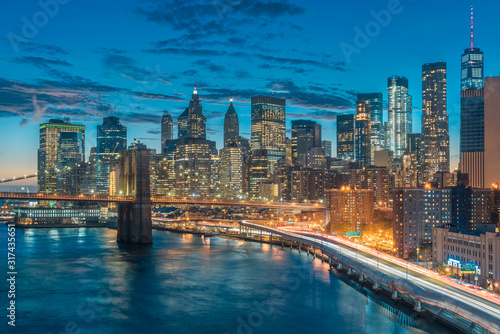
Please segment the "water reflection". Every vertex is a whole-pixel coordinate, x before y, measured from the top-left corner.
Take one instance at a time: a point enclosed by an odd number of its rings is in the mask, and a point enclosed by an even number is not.
[[[195,235],[174,234],[164,231],[153,231],[154,245],[133,245],[116,243],[116,230],[91,228],[84,231],[67,229],[53,230],[33,229],[25,232],[25,237],[18,240],[19,294],[17,298],[19,315],[17,329],[23,333],[64,333],[68,324],[83,333],[316,333],[447,333],[442,327],[432,323],[423,331],[406,326],[385,309],[357,289],[355,284],[339,279],[329,267],[311,256],[275,246],[221,238],[201,238]],[[0,247],[6,246],[4,238],[0,238]]]

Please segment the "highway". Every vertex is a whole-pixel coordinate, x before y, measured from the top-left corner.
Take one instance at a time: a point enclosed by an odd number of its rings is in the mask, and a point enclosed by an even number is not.
[[[321,235],[312,233],[308,235],[302,235],[259,225],[245,222],[244,225],[258,229],[264,229],[278,235],[289,236],[295,238],[301,238],[306,243],[310,242],[315,244],[320,243],[325,250],[330,250],[340,253],[355,262],[370,266],[375,271],[379,271],[388,276],[398,279],[407,279],[425,290],[429,295],[429,299],[432,299],[435,293],[439,302],[440,294],[450,299],[449,305],[439,305],[453,310],[455,304],[465,303],[478,311],[488,314],[496,322],[484,328],[491,330],[492,325],[496,332],[500,331],[500,298],[483,290],[478,290],[462,285],[456,283],[445,276],[425,268],[407,263],[408,262],[383,253],[379,253],[375,250],[359,245],[357,251],[355,244],[339,238],[326,235]]]

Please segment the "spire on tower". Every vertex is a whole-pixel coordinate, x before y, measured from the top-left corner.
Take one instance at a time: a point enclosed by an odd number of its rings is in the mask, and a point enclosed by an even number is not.
[[[471,5],[471,51],[473,51],[473,5]]]

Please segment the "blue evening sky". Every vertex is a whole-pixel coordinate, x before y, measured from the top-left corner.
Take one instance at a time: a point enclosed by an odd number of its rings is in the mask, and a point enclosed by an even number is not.
[[[287,128],[289,132],[291,120],[304,118],[318,121],[323,126],[323,139],[331,140],[336,151],[336,114],[354,111],[355,94],[381,91],[387,99],[387,77],[394,74],[408,76],[414,111],[413,132],[421,132],[421,64],[429,62],[446,61],[448,70],[448,109],[450,124],[452,170],[457,166],[459,147],[459,94],[460,56],[470,44],[470,1],[413,0],[307,1],[248,0],[136,1],[23,0],[2,2],[0,34],[0,179],[37,171],[38,124],[51,118],[69,116],[73,122],[86,124],[86,154],[96,143],[96,127],[104,116],[117,115],[128,128],[128,143],[137,138],[156,150],[160,147],[159,121],[164,109],[176,118],[187,105],[196,79],[207,123],[208,137],[222,146],[223,117],[230,97],[234,97],[242,135],[250,137],[250,96],[269,93],[287,99]],[[500,47],[497,21],[500,3],[492,1],[475,1],[475,45],[485,51],[485,76],[500,75]],[[373,14],[389,8],[392,12],[389,18],[381,14],[382,25],[377,24]],[[367,40],[355,40],[356,29],[370,32]],[[348,45],[356,49],[349,54],[341,50]]]

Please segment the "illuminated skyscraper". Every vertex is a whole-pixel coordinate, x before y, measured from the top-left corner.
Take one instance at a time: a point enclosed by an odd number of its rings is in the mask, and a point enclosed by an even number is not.
[[[215,144],[210,140],[206,140],[206,117],[203,116],[201,102],[195,87],[189,106],[178,119],[179,133],[179,138],[175,145],[174,157],[175,183],[175,195],[182,197],[209,197],[211,188],[212,178],[212,152]]]
[[[408,79],[405,77],[394,76],[389,78],[388,79],[388,120],[389,126],[388,130],[385,134],[386,143],[386,147],[393,152],[395,159],[400,159],[406,150],[406,144],[407,134],[412,132],[412,99],[408,92]]]
[[[211,141],[193,138],[185,138],[180,140],[175,150],[174,158],[175,170],[175,195],[179,197],[198,197],[205,198],[210,196],[211,174],[212,165],[211,162]]]
[[[492,187],[496,184],[500,183],[500,169],[499,165],[500,149],[500,76],[495,77],[485,77],[484,117],[484,134],[485,138],[484,155],[484,187],[488,188]]]
[[[82,134],[77,132],[61,132],[58,143],[57,164],[58,169],[57,174],[57,193],[62,194],[69,194],[76,195],[80,193],[80,189],[85,171],[84,163],[84,154],[82,146],[83,145],[82,138]],[[65,166],[67,167],[71,166],[71,168],[66,169]],[[79,166],[81,162],[83,166]]]
[[[189,104],[188,108],[178,117],[178,135],[179,139],[186,138],[202,139],[206,139],[206,118],[202,112],[202,107],[196,87],[195,87],[192,95],[192,99]]]
[[[56,168],[62,168],[74,163],[80,162],[84,162],[85,154],[85,126],[72,124],[67,119],[63,120],[51,119],[48,123],[44,123],[39,126],[40,144],[38,151],[38,191],[47,194],[55,193],[57,188],[57,181]],[[62,133],[75,133],[75,135],[65,136],[60,137]]]
[[[244,157],[242,148],[235,143],[230,143],[220,150],[220,192],[222,197],[233,199],[242,197],[243,181],[243,161]]]
[[[173,140],[173,121],[171,115],[165,110],[161,120],[161,152],[164,153],[168,145],[167,142]]]
[[[231,97],[230,104],[224,118],[224,146],[227,146],[231,142],[237,141],[239,134],[239,125],[238,116],[233,105],[233,100]]]
[[[446,66],[445,62],[422,64],[422,109],[421,160],[423,176],[422,182],[428,182],[432,180],[435,173],[440,171],[449,172],[450,167],[449,158],[449,130],[447,108],[447,89]]]
[[[478,48],[473,48],[473,37],[471,29],[471,48],[466,49],[461,59],[461,114],[460,137],[460,160],[461,172],[469,174],[469,182],[472,187],[484,188],[484,179],[484,106],[484,81],[483,58],[483,52]],[[473,22],[472,19],[472,7],[471,10],[471,28]]]
[[[109,185],[110,161],[118,158],[119,152],[127,149],[127,128],[123,125],[122,125],[117,117],[110,116],[103,119],[102,125],[97,125],[97,160],[95,163],[95,188],[93,188],[94,192],[106,194],[109,192]]]
[[[362,166],[367,166],[371,164],[371,143],[370,120],[370,107],[362,97],[356,102],[357,113],[355,117],[355,160]]]
[[[117,117],[110,116],[103,119],[102,125],[97,125],[97,158],[100,159],[109,160],[113,157],[118,156],[120,150],[126,150],[127,136],[127,128],[123,125],[122,125]]]
[[[322,140],[321,145],[323,149],[324,153],[326,157],[332,157],[332,142],[327,140]]]
[[[313,121],[307,120],[293,120],[292,123],[292,161],[298,165],[306,168],[306,155],[309,149],[315,147],[321,147],[321,125],[320,125]]]
[[[278,160],[286,156],[286,130],[285,126],[286,116],[286,103],[285,99],[265,96],[255,96],[251,98],[251,150],[267,150],[267,158],[269,162],[271,173]]]
[[[269,180],[269,161],[266,150],[252,150],[252,152],[248,164],[248,171],[247,173],[249,198],[258,198],[260,193],[260,186],[265,183]]]
[[[355,155],[355,114],[343,114],[337,116],[337,158],[349,161],[354,161]]]
[[[370,111],[369,113],[370,119],[370,129],[371,157],[370,159],[373,163],[374,159],[374,152],[379,151],[384,149],[383,141],[384,137],[383,130],[383,98],[382,93],[369,93],[365,94],[358,94],[357,99],[359,102],[362,98],[365,102],[366,106],[368,106]]]

